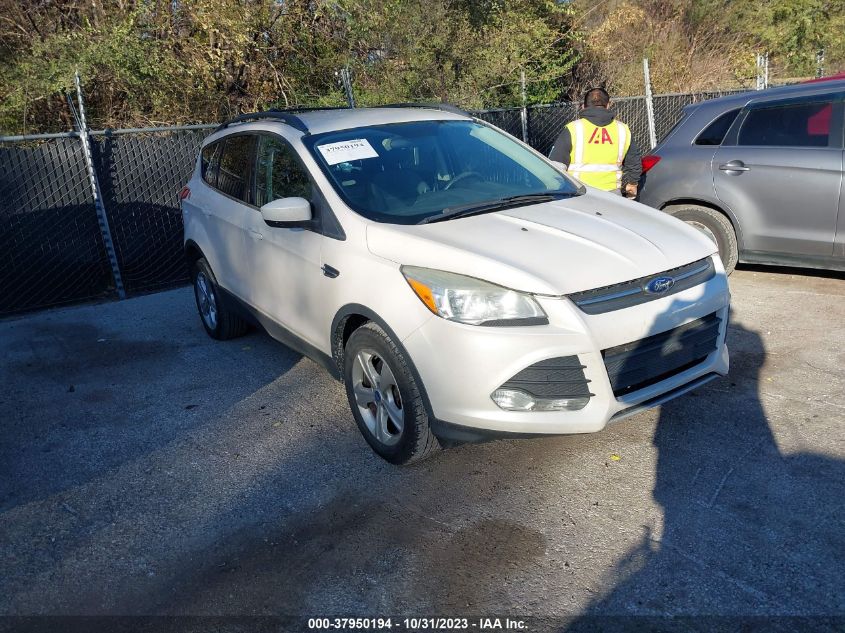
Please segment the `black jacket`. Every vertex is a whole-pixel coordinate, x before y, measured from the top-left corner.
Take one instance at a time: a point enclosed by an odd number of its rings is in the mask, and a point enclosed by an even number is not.
[[[632,136],[628,151],[623,159],[623,167],[622,186],[631,183],[638,183],[642,173],[641,162],[641,152]],[[572,140],[568,129],[564,127],[554,144],[549,155],[550,159],[569,166],[572,147]],[[581,111],[580,116],[596,126],[606,126],[615,119],[615,111],[600,107],[588,107]]]

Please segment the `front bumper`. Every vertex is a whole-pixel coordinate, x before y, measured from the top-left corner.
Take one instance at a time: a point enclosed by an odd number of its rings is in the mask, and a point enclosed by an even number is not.
[[[435,419],[461,427],[496,432],[524,434],[565,434],[597,432],[609,422],[680,395],[717,375],[727,375],[729,363],[725,337],[727,328],[730,296],[724,271],[717,262],[717,274],[709,281],[676,294],[635,306],[598,315],[584,314],[567,298],[536,297],[549,317],[549,325],[522,327],[482,327],[465,325],[434,317],[402,341],[421,376]],[[714,313],[721,319],[716,348],[704,360],[659,382],[618,397],[614,395],[602,355],[603,350],[667,331]],[[507,411],[498,407],[491,398],[492,392],[522,370],[542,360],[577,355],[583,365],[592,396],[585,408],[575,411]]]

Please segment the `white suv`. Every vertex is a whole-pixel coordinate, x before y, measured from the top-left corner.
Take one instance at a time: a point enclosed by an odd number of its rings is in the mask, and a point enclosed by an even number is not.
[[[452,107],[403,107],[277,111],[242,116],[220,127],[205,141],[193,176],[181,193],[186,248],[202,323],[212,338],[228,339],[257,324],[285,344],[321,363],[345,384],[352,413],[366,440],[382,458],[398,465],[423,458],[442,444],[498,437],[596,432],[610,422],[671,399],[728,371],[725,337],[729,308],[728,284],[714,244],[698,231],[661,212],[579,184],[521,141]]]

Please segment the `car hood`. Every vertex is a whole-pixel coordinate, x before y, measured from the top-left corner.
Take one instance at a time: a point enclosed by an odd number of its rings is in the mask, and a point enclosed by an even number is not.
[[[514,289],[535,294],[560,295],[601,287],[662,272],[700,259],[716,252],[715,244],[698,231],[664,213],[615,195],[590,190],[581,196],[458,219],[421,225],[370,224],[367,229],[367,247],[374,254],[400,264],[432,268],[471,276]]]

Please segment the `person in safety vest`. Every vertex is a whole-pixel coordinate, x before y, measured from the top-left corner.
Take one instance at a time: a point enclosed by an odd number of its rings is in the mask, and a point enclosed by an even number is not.
[[[603,190],[617,193],[630,197],[636,197],[638,184],[642,172],[640,151],[632,137],[628,126],[615,118],[608,92],[602,88],[592,88],[586,92],[580,118],[567,124],[554,143],[549,158],[566,166],[568,172],[586,184]]]

